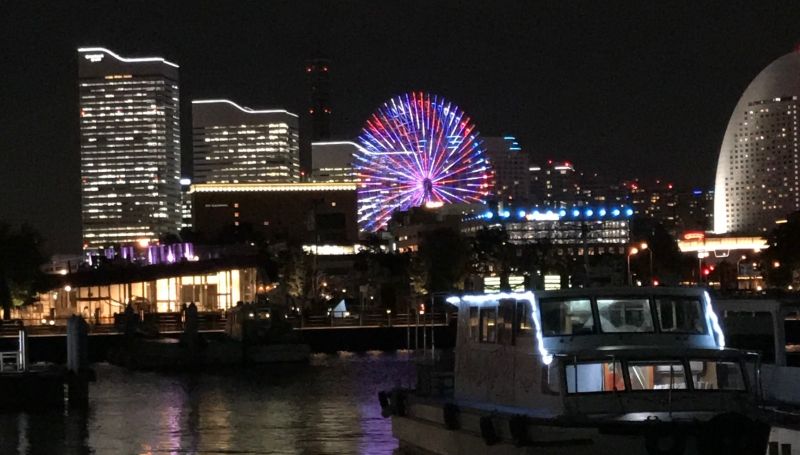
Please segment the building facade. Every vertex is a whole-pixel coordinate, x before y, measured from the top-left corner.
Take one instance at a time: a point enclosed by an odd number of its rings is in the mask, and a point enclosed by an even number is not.
[[[297,244],[332,245],[354,245],[358,240],[358,231],[356,217],[356,183],[296,183],[292,184],[201,184],[192,186],[193,224],[194,230],[212,241],[221,235],[232,234],[245,229],[259,234],[266,240],[273,243],[284,242]]]
[[[800,93],[800,52],[794,51],[779,58],[766,67],[749,85],[739,100],[729,121],[720,151],[715,183],[714,230],[717,234],[727,233],[762,234],[773,228],[775,222],[800,209],[800,146],[798,142],[798,108]]]
[[[344,141],[333,141],[329,142],[313,142],[311,145],[311,171],[310,180],[313,182],[354,182],[358,180],[358,176],[353,166],[354,158],[354,154],[359,150],[360,146],[354,142]]]
[[[142,241],[156,241],[163,233],[178,232],[181,223],[179,109],[178,66],[161,58],[124,58],[105,48],[79,48],[78,52],[79,66],[80,148],[82,223],[83,247],[91,248]]]
[[[198,184],[211,183],[290,183],[300,181],[298,123],[297,115],[282,109],[266,110],[256,110],[244,107],[228,100],[193,100],[192,105],[193,143],[194,149],[193,164],[194,172],[193,181]]]
[[[580,176],[570,161],[560,162],[549,160],[542,165],[533,164],[529,166],[530,190],[530,200],[533,205],[545,207],[565,207],[575,205],[581,205],[583,200],[580,183]]]
[[[515,137],[507,135],[500,137],[483,137],[483,143],[489,163],[494,171],[495,189],[495,195],[498,202],[510,207],[529,203],[530,180],[529,175],[529,162],[528,155],[522,149]]]

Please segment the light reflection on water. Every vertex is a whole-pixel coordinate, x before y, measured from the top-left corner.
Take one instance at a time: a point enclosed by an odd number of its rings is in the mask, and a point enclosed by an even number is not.
[[[314,355],[308,365],[285,365],[200,374],[163,374],[147,372],[132,372],[106,364],[96,365],[98,381],[91,385],[89,412],[0,413],[0,453],[41,454],[161,454],[184,453],[265,454],[392,454],[398,443],[391,435],[390,419],[381,418],[376,392],[398,385],[409,386],[414,383],[414,365],[405,352],[389,353],[369,352],[364,354]]]

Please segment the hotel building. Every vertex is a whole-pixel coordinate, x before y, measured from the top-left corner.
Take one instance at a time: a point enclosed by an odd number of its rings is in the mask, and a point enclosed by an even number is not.
[[[95,47],[78,49],[79,71],[80,145],[82,231],[84,248],[97,248],[112,245],[157,240],[161,234],[179,231],[181,219],[178,65],[157,57],[143,58],[124,58],[107,49]]]
[[[291,183],[300,181],[298,127],[298,116],[285,110],[256,110],[244,107],[228,100],[194,100],[192,104],[194,184],[216,183]]]
[[[727,127],[720,151],[716,174],[714,212],[714,233],[762,234],[773,228],[775,222],[800,209],[800,144],[798,140],[798,108],[800,93],[800,52],[794,51],[779,58],[766,67],[749,85],[737,103]]]

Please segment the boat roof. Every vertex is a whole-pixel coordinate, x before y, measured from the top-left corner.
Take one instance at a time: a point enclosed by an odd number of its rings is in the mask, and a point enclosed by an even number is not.
[[[607,296],[639,296],[662,295],[689,296],[702,296],[706,289],[698,287],[662,287],[607,287],[585,288],[575,288],[559,290],[545,291],[534,291],[535,296],[540,299],[546,298],[596,296],[600,297]]]
[[[557,357],[585,359],[608,359],[612,356],[617,356],[629,359],[654,360],[676,358],[715,359],[737,359],[748,352],[736,349],[724,348],[688,348],[684,346],[647,346],[622,345],[618,346],[599,346],[595,348],[582,350],[563,354],[553,354]]]

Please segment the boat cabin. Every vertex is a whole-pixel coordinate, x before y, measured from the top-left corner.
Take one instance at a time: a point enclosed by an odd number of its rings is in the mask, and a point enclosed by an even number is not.
[[[752,401],[756,375],[747,375],[746,363],[755,359],[742,352],[725,348],[725,339],[708,293],[698,288],[597,288],[452,297],[448,301],[459,305],[454,399],[458,401],[524,408],[528,412],[543,418],[563,416],[590,418],[594,415],[643,416],[674,418],[682,412],[738,410]]]

